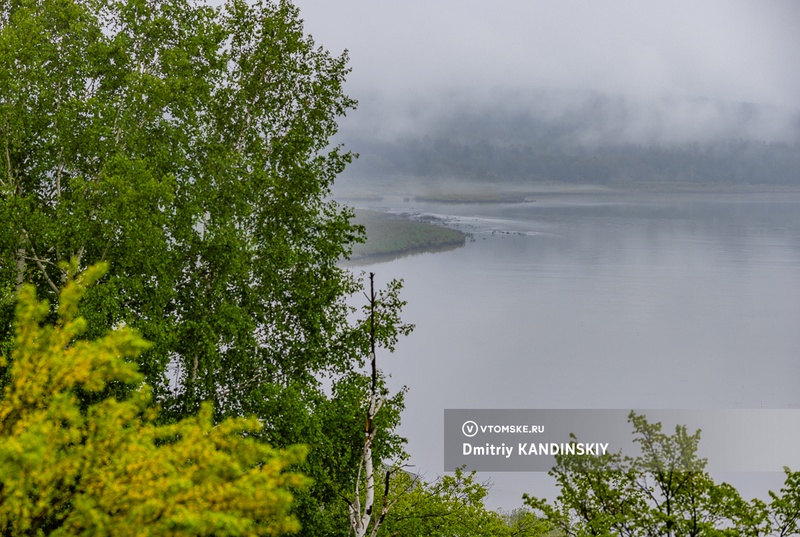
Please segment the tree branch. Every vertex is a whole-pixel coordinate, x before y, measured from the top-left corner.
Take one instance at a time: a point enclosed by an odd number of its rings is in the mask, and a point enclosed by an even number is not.
[[[28,232],[23,228],[22,232],[25,240],[30,246],[33,256],[27,256],[24,258],[34,261],[50,287],[56,294],[60,293],[59,287],[53,282],[44,266],[43,261],[52,264],[50,261],[40,259],[35,250],[29,236]],[[24,247],[17,251],[24,250]],[[19,266],[19,259],[18,264]]]

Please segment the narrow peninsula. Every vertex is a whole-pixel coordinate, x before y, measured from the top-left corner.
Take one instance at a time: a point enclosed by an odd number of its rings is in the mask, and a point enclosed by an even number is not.
[[[461,247],[465,244],[467,235],[461,231],[426,222],[413,221],[401,216],[373,210],[357,209],[355,223],[364,226],[367,238],[366,242],[354,246],[350,261],[357,263],[386,260],[417,253],[440,251]]]

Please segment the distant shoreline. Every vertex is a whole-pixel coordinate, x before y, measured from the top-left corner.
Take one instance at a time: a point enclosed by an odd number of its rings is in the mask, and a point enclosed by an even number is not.
[[[381,190],[373,190],[368,196],[362,193],[350,195],[345,193],[336,197],[346,202],[373,202],[382,200],[384,196],[402,196],[408,201],[420,203],[467,204],[498,203],[518,203],[535,202],[537,198],[555,195],[608,195],[632,193],[679,194],[760,194],[800,193],[800,186],[765,184],[743,184],[737,185],[717,183],[636,182],[622,183],[601,186],[594,185],[547,183],[526,185],[512,184],[499,184],[493,187],[466,182],[460,183],[456,182],[446,186],[427,187],[425,192],[419,192],[424,189],[412,182],[406,183],[400,180],[397,185]]]
[[[673,183],[651,184],[637,183],[602,187],[595,185],[575,185],[543,184],[531,189],[470,189],[468,184],[459,189],[457,184],[448,192],[436,192],[419,195],[402,192],[371,193],[360,197],[336,196],[342,202],[365,201],[376,202],[388,197],[402,196],[405,202],[412,203],[467,204],[508,204],[545,202],[549,199],[573,196],[594,196],[694,194],[701,196],[720,196],[720,200],[739,195],[768,195],[785,194],[800,195],[800,187],[781,187],[774,185],[744,185],[680,184]],[[366,242],[353,245],[352,255],[341,263],[348,265],[361,265],[392,260],[404,256],[445,251],[463,247],[469,235],[459,230],[448,227],[442,222],[413,220],[405,216],[376,210],[356,209],[355,224],[364,226],[367,237]]]

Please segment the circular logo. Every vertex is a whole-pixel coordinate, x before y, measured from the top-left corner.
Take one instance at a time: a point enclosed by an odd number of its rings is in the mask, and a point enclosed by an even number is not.
[[[470,420],[463,423],[462,428],[462,433],[467,437],[471,437],[475,436],[478,432],[478,426],[475,422]]]

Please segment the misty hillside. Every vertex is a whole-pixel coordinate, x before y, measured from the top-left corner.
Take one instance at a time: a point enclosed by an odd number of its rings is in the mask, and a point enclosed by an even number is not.
[[[526,100],[515,96],[493,105],[454,100],[443,105],[418,104],[401,109],[367,109],[359,119],[345,125],[341,139],[361,156],[347,171],[347,177],[361,179],[440,178],[509,183],[554,182],[612,185],[651,183],[686,183],[800,185],[800,115],[772,107],[747,103],[728,103],[704,99],[666,99],[648,104],[600,94],[565,95],[540,93]]]

